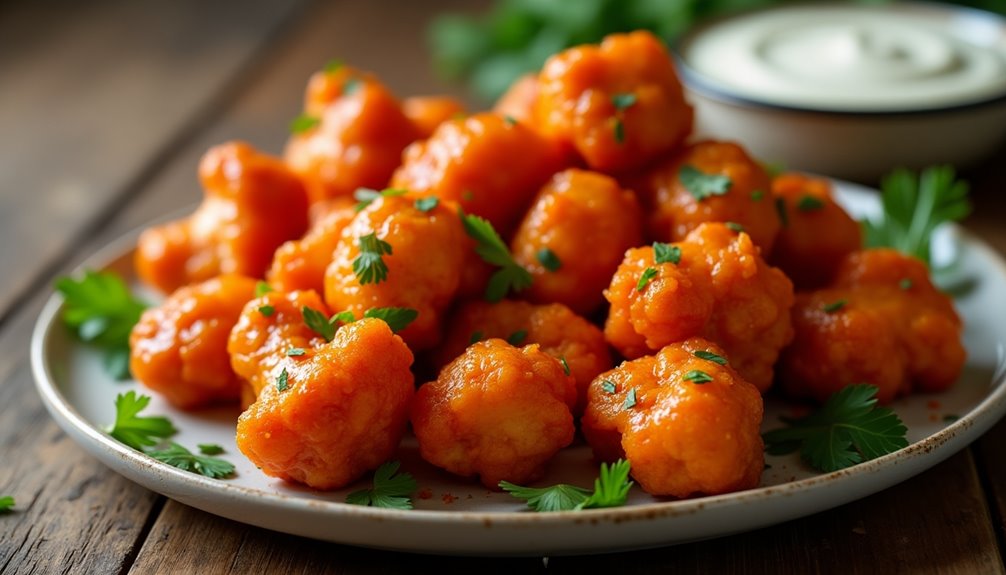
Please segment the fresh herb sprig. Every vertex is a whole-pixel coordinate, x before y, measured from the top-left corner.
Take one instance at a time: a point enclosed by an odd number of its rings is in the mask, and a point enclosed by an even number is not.
[[[413,509],[411,494],[417,489],[417,483],[411,474],[406,472],[398,473],[400,462],[392,461],[383,464],[374,472],[373,487],[352,492],[346,498],[346,503],[358,505],[404,510]]]
[[[876,406],[877,387],[870,385],[849,385],[832,395],[818,411],[801,418],[782,418],[789,427],[773,430],[763,434],[767,452],[774,455],[783,455],[799,450],[804,460],[812,467],[820,471],[831,472],[891,453],[907,446],[906,433],[907,429],[895,412],[889,408]]]
[[[12,511],[13,507],[15,504],[15,500],[13,496],[2,496],[0,499],[0,513],[6,513]]]
[[[713,196],[720,196],[728,193],[732,185],[732,181],[728,176],[706,173],[689,164],[684,164],[679,171],[679,180],[683,187],[699,202]]]
[[[593,493],[588,489],[566,484],[559,484],[543,488],[524,487],[505,481],[500,481],[499,486],[516,498],[525,500],[528,506],[538,512],[578,510],[593,508],[615,507],[624,505],[633,482],[629,481],[630,465],[628,461],[620,459],[609,466],[605,463],[601,463],[599,477],[595,480]]]
[[[361,285],[372,283],[376,284],[386,280],[388,275],[388,268],[383,259],[383,255],[391,255],[393,250],[391,244],[378,238],[375,232],[358,237],[360,253],[352,262],[352,269]]]
[[[148,305],[134,297],[121,277],[112,272],[100,272],[85,270],[82,278],[62,277],[56,280],[55,287],[64,297],[62,320],[81,340],[103,349],[105,369],[116,379],[125,379],[129,377],[129,337],[131,331]]]
[[[485,300],[492,302],[500,301],[509,291],[520,291],[530,286],[532,282],[532,275],[514,260],[509,250],[499,235],[488,221],[476,215],[461,213],[460,217],[467,235],[476,240],[476,253],[486,262],[500,268],[490,277],[485,294]]]
[[[407,190],[398,188],[388,188],[380,191],[368,188],[359,188],[354,192],[353,196],[358,202],[354,207],[355,212],[359,212],[366,208],[375,200],[379,198],[386,198],[402,196],[408,193]]]
[[[133,391],[117,394],[115,402],[116,416],[114,424],[106,430],[113,438],[130,447],[139,451],[158,444],[162,440],[176,434],[177,430],[167,418],[162,416],[140,416],[139,412],[146,408],[151,400],[150,396],[138,395]]]
[[[896,170],[884,178],[881,185],[882,214],[878,217],[864,221],[866,245],[870,247],[890,247],[931,265],[931,239],[934,231],[943,224],[964,219],[971,211],[972,207],[968,197],[968,184],[956,178],[954,167],[944,165],[926,168],[919,174],[903,169]]]
[[[167,449],[146,451],[148,455],[157,460],[182,470],[187,471],[216,479],[224,478],[233,475],[235,471],[235,466],[226,460],[206,455],[197,455],[177,443],[172,442]]]

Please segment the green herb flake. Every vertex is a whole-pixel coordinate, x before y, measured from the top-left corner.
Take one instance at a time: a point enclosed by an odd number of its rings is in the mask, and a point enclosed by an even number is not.
[[[637,103],[637,96],[633,93],[618,93],[611,96],[611,102],[617,111],[622,111],[627,109]]]
[[[531,274],[525,269],[516,263],[503,240],[488,221],[478,216],[460,213],[463,226],[467,235],[476,240],[475,250],[482,260],[500,268],[493,273],[488,283],[485,294],[485,300],[492,302],[500,301],[510,291],[520,291],[530,286],[533,280]]]
[[[382,256],[392,254],[392,245],[376,237],[377,233],[373,232],[358,238],[360,253],[353,261],[352,265],[353,271],[361,285],[372,283],[380,283],[387,280],[388,268]]]
[[[330,324],[340,323],[345,324],[353,323],[355,321],[355,317],[352,311],[346,310],[333,315],[329,320]]]
[[[509,335],[506,340],[510,345],[515,346],[520,346],[526,339],[528,334],[527,330],[517,330]]]
[[[321,312],[308,306],[302,306],[302,315],[305,325],[330,343],[334,337],[336,330],[336,326]]]
[[[434,209],[439,205],[439,198],[433,196],[429,197],[421,198],[415,200],[414,207],[418,210],[424,213],[428,213]]]
[[[218,444],[206,443],[196,445],[201,455],[215,456],[224,453],[224,448]]]
[[[13,496],[2,496],[0,499],[0,513],[7,513],[13,510],[13,506],[15,505],[15,500]]]
[[[726,366],[728,363],[727,359],[713,352],[705,350],[699,350],[694,352],[693,351],[693,355],[699,358],[716,363],[722,366]]]
[[[173,425],[170,420],[162,416],[139,416],[139,412],[147,407],[151,398],[145,395],[137,395],[133,390],[122,394],[118,394],[115,401],[116,416],[114,424],[107,431],[109,435],[123,444],[142,452],[147,447],[154,446],[162,440],[175,434],[177,430]]]
[[[617,387],[615,383],[609,380],[601,380],[601,388],[605,393],[612,394],[616,393]]]
[[[654,251],[655,263],[660,264],[667,263],[671,263],[676,265],[680,263],[682,252],[680,247],[666,243],[654,242],[652,246]]]
[[[789,223],[788,212],[786,204],[785,199],[781,197],[777,197],[775,200],[775,207],[782,226],[784,228],[789,228]]]
[[[740,233],[746,232],[744,228],[741,224],[734,222],[725,222],[725,226],[735,232]]]
[[[816,197],[809,195],[803,195],[798,201],[796,206],[798,211],[805,212],[817,211],[823,209],[825,205],[823,201]]]
[[[562,263],[556,254],[551,249],[544,247],[537,251],[536,256],[539,262],[550,272],[556,272],[562,267]]]
[[[637,392],[636,388],[631,388],[627,393],[625,399],[623,403],[623,409],[627,410],[632,408],[637,405]]]
[[[689,370],[683,377],[684,380],[699,385],[714,381],[714,378],[706,372],[701,370]]]
[[[375,472],[372,487],[352,492],[346,498],[346,503],[350,504],[392,509],[408,510],[413,508],[411,495],[418,487],[417,483],[411,474],[406,472],[397,473],[401,462],[393,461],[382,464]]]
[[[504,121],[507,126],[511,127],[517,124],[517,119],[510,115],[504,115]]]
[[[725,195],[729,190],[732,185],[732,181],[729,177],[718,174],[706,174],[689,164],[682,166],[679,172],[679,181],[685,188],[696,200],[700,202],[710,197]]]
[[[288,373],[285,367],[281,372],[276,381],[276,387],[279,392],[283,392],[289,389]]]
[[[643,272],[640,277],[637,283],[636,287],[637,291],[642,292],[652,280],[652,279],[656,277],[658,273],[656,269],[651,267],[647,267]]]
[[[840,310],[846,305],[847,301],[844,299],[840,299],[833,302],[823,305],[822,309],[827,313],[832,313],[836,312]]]
[[[358,203],[354,206],[354,210],[358,213],[370,205],[374,201],[379,198],[388,198],[402,196],[408,193],[408,190],[397,188],[387,188],[380,191],[369,188],[361,188],[355,190],[353,194],[354,199],[356,199]]]
[[[559,484],[542,488],[520,486],[506,481],[499,482],[499,487],[514,497],[525,501],[528,507],[537,512],[578,511],[583,509],[615,507],[624,505],[633,482],[629,481],[630,465],[628,461],[621,459],[610,465],[601,463],[599,476],[595,480],[593,493],[588,489],[566,484]]]
[[[306,350],[303,348],[295,347],[291,347],[287,349],[286,354],[289,357],[297,357],[306,355]]]
[[[419,313],[416,309],[398,307],[369,308],[362,317],[379,319],[385,322],[396,333],[404,329],[418,317]]]
[[[959,415],[951,414],[947,414],[942,417],[943,422],[948,423],[952,423],[957,421],[961,418],[960,417]]]
[[[292,134],[301,134],[317,127],[321,122],[320,118],[303,114],[301,114],[292,120],[289,125],[289,132]]]
[[[342,60],[338,59],[332,59],[327,62],[323,68],[323,71],[330,74],[335,72],[342,68],[344,64]]]
[[[907,291],[911,289],[914,285],[912,279],[908,278],[904,278],[900,280],[898,285],[901,290]]]
[[[150,457],[179,469],[216,479],[226,478],[234,474],[235,466],[229,462],[219,458],[197,455],[177,443],[172,442],[168,448],[163,450],[154,450],[147,452]]]
[[[274,291],[274,289],[267,283],[263,281],[257,281],[255,288],[255,297],[258,298],[263,296]]]
[[[362,81],[356,78],[350,78],[344,83],[342,91],[342,95],[351,95],[355,93],[359,90],[362,85]]]
[[[471,334],[469,341],[469,346],[479,342],[483,339],[483,331],[476,331]]]
[[[563,356],[559,356],[558,359],[564,371],[564,374],[567,376],[571,375],[570,367],[565,357]]]
[[[753,191],[752,191],[750,196],[752,201],[756,202],[760,202],[764,198],[765,194],[764,190],[758,189]]]
[[[258,307],[259,313],[265,317],[271,317],[275,312],[275,307],[271,305],[263,305]]]
[[[613,125],[613,137],[616,143],[623,144],[625,140],[625,131],[624,124],[622,120],[616,118]]]

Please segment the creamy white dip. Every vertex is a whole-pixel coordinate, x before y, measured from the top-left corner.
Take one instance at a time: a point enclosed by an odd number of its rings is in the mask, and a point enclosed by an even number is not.
[[[1006,26],[995,17],[938,5],[898,4],[876,6],[853,4],[788,6],[731,17],[700,29],[681,45],[681,58],[707,85],[728,94],[772,104],[843,111],[893,111],[927,109],[977,102],[1006,95]]]

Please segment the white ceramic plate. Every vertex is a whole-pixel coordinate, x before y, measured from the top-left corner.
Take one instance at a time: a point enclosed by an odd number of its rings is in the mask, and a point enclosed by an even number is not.
[[[419,487],[411,512],[344,505],[345,495],[363,484],[327,494],[297,487],[263,476],[234,446],[235,409],[222,409],[193,414],[178,411],[156,396],[145,413],[168,415],[181,431],[173,440],[192,448],[198,443],[217,443],[226,447],[225,457],[238,466],[235,479],[217,481],[166,466],[109,438],[100,429],[114,419],[113,398],[122,391],[143,389],[136,384],[112,381],[102,370],[99,353],[73,339],[58,319],[62,300],[54,294],[40,315],[32,340],[32,364],[39,392],[56,422],[87,451],[119,473],[144,486],[186,504],[231,519],[279,531],[353,545],[418,552],[450,554],[547,555],[602,552],[672,544],[755,529],[831,508],[889,487],[940,462],[981,435],[1006,412],[1006,376],[1001,355],[1006,336],[1006,263],[986,245],[955,227],[938,239],[941,251],[960,250],[959,278],[977,281],[974,289],[956,302],[966,322],[965,343],[970,357],[960,382],[949,392],[938,395],[915,395],[894,404],[909,429],[909,448],[835,473],[817,475],[801,464],[797,456],[770,457],[759,488],[733,494],[680,501],[658,500],[634,487],[626,507],[559,513],[531,513],[520,501],[437,471],[420,459],[414,439],[406,439],[400,451],[403,469],[415,474]],[[588,447],[579,444],[561,452],[540,485],[563,482],[590,487],[597,472]],[[131,256],[135,233],[112,245],[89,261],[88,268],[111,268],[133,280]],[[838,183],[842,199],[855,214],[876,210],[876,196],[854,185]],[[774,428],[789,406],[768,402],[764,428]]]

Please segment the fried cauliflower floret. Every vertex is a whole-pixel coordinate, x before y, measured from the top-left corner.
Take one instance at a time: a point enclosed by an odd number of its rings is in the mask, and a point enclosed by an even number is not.
[[[512,83],[503,95],[494,104],[492,111],[502,116],[521,122],[533,122],[533,108],[538,92],[538,79],[536,73],[529,73],[522,76]]]
[[[261,278],[268,267],[275,249],[286,241],[300,236],[307,228],[307,198],[302,183],[277,159],[259,152],[243,142],[231,142],[210,149],[203,157],[199,167],[199,176],[205,192],[204,200],[192,215],[187,218],[145,230],[139,239],[135,259],[136,272],[144,282],[167,293],[187,284],[206,280],[221,274],[236,274]]]
[[[217,403],[238,402],[241,380],[232,369],[227,351],[228,336],[246,302],[254,297],[256,283],[254,279],[236,275],[224,275],[200,283],[179,288],[158,306],[146,310],[130,334],[130,370],[134,377],[143,385],[161,394],[173,405],[182,409],[194,409]]]
[[[782,228],[777,237],[769,260],[785,272],[798,290],[816,289],[828,285],[834,277],[841,262],[846,256],[862,247],[862,233],[860,225],[834,201],[830,181],[794,173],[788,173],[776,177],[772,183],[772,194],[785,216]]]
[[[417,129],[418,137],[424,139],[430,137],[440,124],[465,113],[465,106],[457,99],[447,96],[425,96],[406,98],[402,104],[402,111]]]
[[[602,174],[574,169],[570,169],[557,174],[542,188],[511,242],[511,248],[515,261],[531,273],[534,282],[522,295],[537,303],[563,303],[579,314],[587,314],[597,309],[603,302],[603,292],[627,249],[642,244],[641,213],[634,194],[621,188],[615,180]]]
[[[666,346],[656,354],[629,361],[597,377],[590,385],[587,410],[582,420],[583,434],[599,459],[612,461],[624,456],[630,462],[633,477],[647,493],[660,496],[686,497],[697,494],[714,495],[757,487],[764,465],[763,444],[760,433],[763,405],[759,391],[730,366],[696,356],[695,352],[710,352],[725,359],[725,351],[701,337]]]
[[[342,231],[355,217],[354,202],[345,197],[316,204],[312,207],[324,205],[323,209],[312,210],[313,221],[309,230],[301,239],[288,241],[277,249],[266,277],[270,284],[279,291],[311,290],[323,293],[325,271],[331,262]]]
[[[537,191],[553,173],[562,167],[563,159],[558,147],[544,139],[527,126],[492,113],[482,113],[442,123],[429,139],[415,143],[405,150],[401,167],[394,174],[391,187],[406,189],[420,196],[435,196],[443,200],[457,203],[465,212],[487,218],[504,238],[512,231]]]
[[[540,477],[548,460],[573,440],[574,422],[570,409],[577,398],[573,376],[566,375],[560,362],[534,345],[516,348],[497,338],[473,344],[463,354],[442,370],[437,380],[420,387],[413,402],[411,419],[423,459],[454,474],[466,477],[478,475],[483,484],[490,489],[497,489],[501,480],[524,483]]]
[[[682,241],[671,245],[670,251],[680,250],[679,262],[655,263],[654,247],[646,247],[629,250],[604,294],[611,306],[604,330],[607,340],[626,357],[631,359],[655,352],[667,345],[695,336],[707,338],[726,350],[735,369],[760,390],[766,391],[773,380],[773,368],[780,351],[792,340],[793,330],[790,324],[790,311],[794,299],[792,284],[781,271],[766,264],[748,233],[734,231],[722,223],[701,224]]]
[[[257,401],[239,417],[237,428],[237,444],[240,450],[267,475],[325,490],[346,486],[392,457],[406,429],[410,405],[415,390],[410,366],[414,358],[405,343],[380,319],[363,319],[339,328],[333,340],[302,356],[287,357],[268,371],[274,384],[263,388]]]
[[[457,214],[442,202],[431,210],[423,211],[415,207],[413,199],[399,196],[378,198],[358,214],[344,230],[325,276],[325,301],[335,312],[350,311],[359,319],[370,308],[389,307],[411,308],[418,312],[418,318],[400,333],[412,350],[428,350],[440,341],[442,317],[459,287],[467,238]],[[358,276],[354,269],[362,252],[361,243],[367,243],[367,235],[374,242],[384,242],[387,246],[380,258],[387,269],[385,278]]]
[[[309,85],[305,113],[318,123],[290,136],[284,156],[289,167],[304,180],[312,203],[351,194],[359,187],[382,189],[400,162],[402,150],[421,136],[419,130],[403,112],[400,104],[390,92],[373,77],[363,75],[344,66],[332,72],[318,72]]]
[[[966,353],[961,341],[962,325],[949,297],[933,287],[923,262],[889,249],[871,249],[851,253],[842,263],[832,287],[798,294],[794,311],[795,338],[780,359],[780,381],[784,390],[793,397],[809,397],[822,402],[846,385],[867,383],[878,387],[878,401],[886,404],[896,397],[915,391],[933,392],[947,389],[955,383],[964,365]]]
[[[640,194],[642,203],[648,211],[648,226],[651,237],[659,241],[680,241],[701,224],[707,222],[732,222],[741,225],[766,256],[770,253],[780,226],[780,220],[771,197],[771,181],[764,168],[736,144],[728,142],[702,141],[688,146],[676,154],[667,157],[647,171],[644,175],[630,182]]]
[[[474,301],[463,304],[454,311],[449,319],[444,342],[433,353],[434,366],[441,367],[458,358],[474,340],[504,339],[516,346],[535,344],[544,352],[565,360],[577,386],[577,401],[573,409],[574,415],[582,413],[586,398],[586,386],[600,373],[612,367],[612,358],[603,334],[598,328],[562,304],[535,305],[521,301],[504,300],[496,303]]]
[[[537,95],[533,108],[535,126],[544,134],[572,145],[592,169],[609,173],[638,169],[679,145],[692,130],[693,110],[686,100],[672,60],[663,43],[648,31],[608,35],[600,45],[585,45],[568,49],[549,58],[538,77]]]
[[[303,311],[306,307],[316,310],[326,318],[331,316],[330,311],[316,292],[307,290],[287,293],[272,291],[248,302],[241,311],[240,316],[230,333],[227,346],[231,367],[249,386],[252,398],[257,397],[263,388],[275,384],[276,366],[285,363],[290,349],[300,349],[309,354],[326,342],[322,336],[306,325]]]

